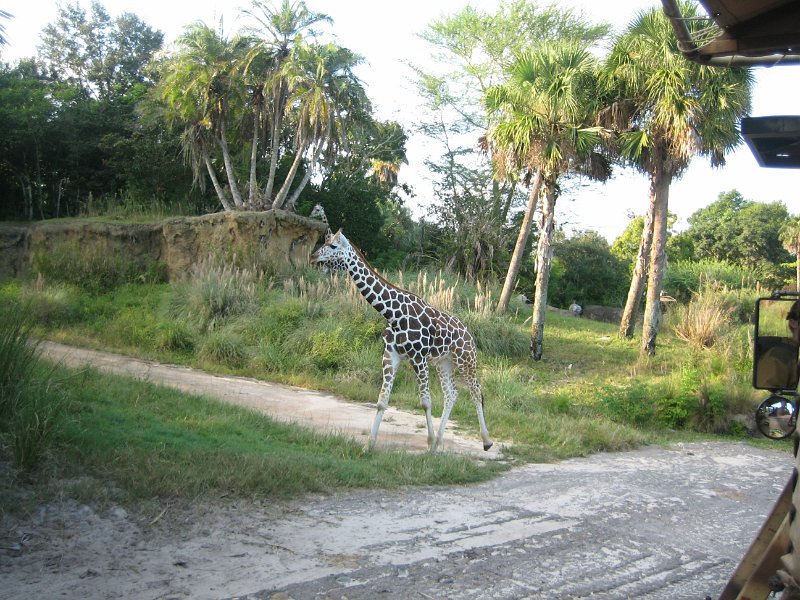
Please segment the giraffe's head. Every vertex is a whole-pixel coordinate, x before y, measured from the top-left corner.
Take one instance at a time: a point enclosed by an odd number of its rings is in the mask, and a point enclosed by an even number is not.
[[[340,229],[337,233],[326,237],[325,243],[312,254],[310,258],[312,264],[320,266],[325,271],[340,271],[347,270],[348,259],[355,252],[347,239]]]

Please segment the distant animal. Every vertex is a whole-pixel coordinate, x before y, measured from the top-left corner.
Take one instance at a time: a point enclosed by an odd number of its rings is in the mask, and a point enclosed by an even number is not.
[[[579,304],[574,303],[569,306],[569,311],[573,313],[577,316],[580,316],[582,312],[582,308]]]
[[[321,205],[317,203],[313,208],[310,214],[309,213],[309,218],[316,219],[321,221],[327,226],[326,236],[331,236],[332,232],[326,215],[324,209]]]
[[[386,319],[388,324],[383,333],[383,381],[377,404],[377,411],[370,434],[369,449],[374,447],[382,417],[389,404],[389,400],[398,367],[403,358],[407,358],[417,377],[421,405],[425,411],[429,450],[433,452],[440,448],[449,416],[458,396],[453,371],[458,371],[465,380],[477,413],[484,450],[489,450],[492,445],[484,419],[482,390],[477,378],[477,350],[474,338],[458,318],[430,305],[417,296],[393,285],[376,272],[357,248],[352,245],[340,229],[335,235],[328,237],[323,245],[311,255],[311,262],[323,269],[348,272],[359,291],[366,301]],[[445,399],[438,432],[435,437],[431,411],[431,396],[429,386],[429,365],[436,365]]]

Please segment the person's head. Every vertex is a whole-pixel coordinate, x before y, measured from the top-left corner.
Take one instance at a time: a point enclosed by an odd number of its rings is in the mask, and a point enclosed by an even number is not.
[[[791,333],[792,338],[800,344],[800,300],[793,303],[786,316],[787,324]]]

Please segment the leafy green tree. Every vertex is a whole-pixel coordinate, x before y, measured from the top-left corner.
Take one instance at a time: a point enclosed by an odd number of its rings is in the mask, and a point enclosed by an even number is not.
[[[752,74],[745,68],[718,69],[686,60],[678,50],[671,26],[661,9],[655,7],[639,14],[632,24],[617,38],[606,61],[607,89],[618,98],[609,112],[621,134],[621,154],[650,178],[650,201],[642,239],[642,249],[632,280],[619,333],[625,337],[632,335],[635,308],[638,303],[645,270],[648,274],[642,352],[654,354],[659,320],[660,295],[666,262],[668,199],[671,182],[682,175],[695,155],[709,156],[713,166],[723,165],[725,154],[741,142],[737,126],[738,119],[749,112]],[[682,4],[681,13],[690,17],[698,15],[696,5]],[[690,19],[686,25],[696,29],[699,23]]]
[[[795,280],[795,290],[800,292],[800,217],[793,217],[782,225],[779,231],[779,238],[786,250],[795,256],[796,275]]]
[[[531,189],[523,229],[528,228],[541,186],[545,193],[537,256],[537,273],[530,355],[536,360],[542,359],[544,324],[554,228],[554,216],[559,177],[566,174],[583,172],[599,180],[607,178],[611,172],[608,163],[595,152],[603,137],[601,128],[592,125],[598,110],[597,62],[584,44],[573,42],[547,42],[520,54],[510,66],[508,81],[489,90],[485,99],[493,120],[487,135],[497,165],[503,165],[504,170],[536,174]]]
[[[558,273],[558,277],[551,277],[550,289],[551,304],[565,308],[574,302],[584,306],[594,304],[609,306],[620,306],[624,299],[628,282],[628,269],[626,261],[614,255],[605,239],[596,232],[589,231],[578,233],[569,238],[554,242],[554,272]]]
[[[644,230],[645,216],[633,216],[628,225],[621,235],[615,239],[611,246],[611,253],[623,260],[630,265],[631,271],[636,263]],[[683,233],[674,234],[673,229],[678,217],[672,213],[668,214],[668,225],[667,254],[670,261],[681,260],[691,260],[694,255],[693,241]]]
[[[632,264],[636,259],[644,226],[645,219],[642,215],[632,217],[624,231],[615,239],[610,248],[611,253],[620,259]]]
[[[51,183],[48,179],[48,173],[52,171],[50,151],[64,151],[61,141],[55,134],[59,108],[55,101],[54,84],[34,61],[30,59],[22,62],[13,68],[0,64],[0,129],[4,132],[0,139],[0,176],[5,200],[1,205],[3,218],[22,218],[28,220],[44,215],[48,189]]]
[[[692,214],[688,220],[689,226],[685,233],[693,242],[695,258],[718,260],[745,267],[766,285],[781,286],[786,275],[783,264],[792,260],[781,237],[781,229],[790,221],[786,206],[779,202],[761,203],[746,199],[736,190],[720,194],[716,201]]]
[[[154,90],[164,105],[164,114],[168,124],[182,129],[182,141],[185,155],[195,174],[195,181],[201,184],[205,181],[201,173],[206,169],[223,209],[244,208],[245,204],[240,191],[229,143],[229,122],[239,120],[244,99],[244,90],[236,76],[235,66],[244,56],[246,46],[242,39],[227,40],[222,34],[199,22],[188,26],[177,42],[180,51],[163,67],[166,72]],[[217,151],[221,158],[227,183],[226,190],[219,179],[213,160]]]
[[[20,61],[16,66],[7,68],[1,77],[3,139],[0,145],[0,161],[4,166],[3,186],[13,203],[6,208],[13,216],[29,219],[75,214],[90,196],[115,195],[129,185],[131,173],[121,151],[136,131],[141,131],[136,105],[151,82],[146,74],[148,61],[161,44],[162,34],[153,30],[133,15],[127,14],[112,20],[99,3],[94,2],[90,18],[77,4],[59,7],[56,20],[44,29],[38,58]],[[140,169],[138,174],[148,176],[147,169]]]
[[[349,50],[332,43],[318,43],[303,36],[314,23],[330,20],[326,16],[309,12],[304,3],[284,0],[277,9],[267,2],[258,1],[245,13],[255,18],[262,28],[230,39],[200,22],[190,26],[179,40],[179,50],[165,66],[165,75],[156,90],[170,124],[182,129],[185,153],[194,170],[196,182],[203,184],[207,174],[224,209],[294,208],[301,193],[313,176],[334,164],[340,147],[347,139],[347,129],[360,120],[371,119],[371,108],[363,88],[353,71],[362,59]],[[221,162],[224,179],[217,172]],[[259,178],[264,172],[267,176],[259,184]]]
[[[92,0],[90,15],[77,3],[60,6],[55,22],[47,25],[43,30],[39,56],[54,72],[60,81],[76,85],[89,96],[107,100],[124,96],[134,85],[146,82],[144,67],[163,43],[163,33],[154,30],[132,13],[125,13],[113,20],[98,0]]]
[[[282,0],[279,6],[263,0],[252,0],[250,9],[243,11],[259,25],[249,30],[255,41],[246,58],[244,70],[253,101],[253,138],[250,175],[251,197],[257,199],[255,161],[257,152],[256,141],[263,128],[269,160],[269,168],[261,205],[265,205],[271,201],[283,143],[284,120],[289,115],[291,90],[286,75],[288,71],[292,71],[291,63],[295,44],[318,23],[333,23],[328,15],[310,11],[302,0],[296,1]]]
[[[429,168],[438,177],[435,192],[440,205],[432,214],[437,218],[449,216],[443,223],[446,233],[448,260],[460,268],[493,271],[492,262],[505,262],[509,245],[517,229],[509,227],[512,209],[524,204],[516,172],[501,181],[492,177],[487,144],[483,143],[484,155],[476,155],[475,139],[484,134],[488,125],[489,117],[483,98],[488,89],[505,78],[504,68],[515,56],[537,41],[564,39],[582,40],[591,43],[605,36],[609,29],[607,25],[590,25],[570,11],[556,6],[541,7],[530,0],[503,0],[495,12],[483,12],[471,6],[433,22],[420,36],[431,45],[436,67],[425,70],[416,67],[418,88],[431,114],[420,127],[425,135],[440,142],[443,152],[439,159],[427,163]],[[528,251],[527,236],[516,245],[514,271],[502,310],[507,306],[522,257]]]

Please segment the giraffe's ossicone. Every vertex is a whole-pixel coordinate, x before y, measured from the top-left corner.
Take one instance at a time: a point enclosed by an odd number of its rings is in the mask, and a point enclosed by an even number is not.
[[[421,403],[425,411],[428,434],[428,447],[432,452],[440,448],[448,419],[458,395],[453,373],[460,373],[468,388],[477,412],[484,450],[488,450],[492,445],[485,422],[482,390],[477,378],[477,349],[474,339],[463,323],[456,317],[433,307],[417,296],[391,284],[375,271],[357,248],[350,243],[340,229],[335,235],[328,236],[324,244],[311,255],[311,262],[327,270],[347,271],[360,293],[388,322],[383,334],[384,345],[383,362],[383,381],[377,404],[377,411],[370,436],[369,447],[374,447],[381,421],[388,404],[397,369],[402,359],[407,359],[416,373]],[[434,437],[429,380],[429,365],[437,367],[444,395],[444,406],[438,431]]]

